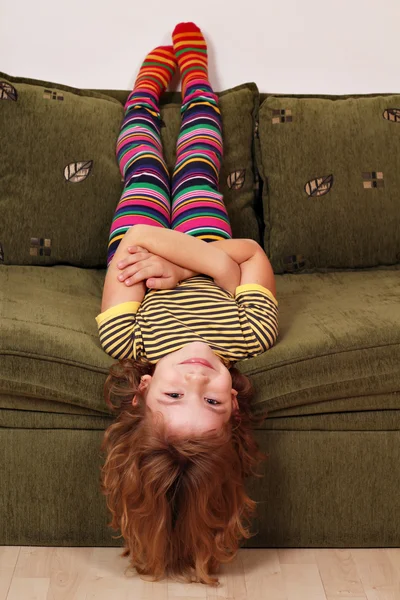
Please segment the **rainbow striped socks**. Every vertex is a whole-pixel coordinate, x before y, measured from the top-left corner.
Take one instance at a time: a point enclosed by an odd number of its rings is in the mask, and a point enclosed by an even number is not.
[[[159,98],[166,89],[174,74],[177,67],[177,63],[172,46],[159,46],[150,52],[146,57],[139,71],[134,87],[134,91],[141,89],[147,91],[151,91]]]
[[[182,79],[182,94],[185,98],[187,88],[193,80],[208,82],[208,67],[207,44],[201,31],[193,22],[179,23],[172,32],[173,49],[180,68]]]
[[[208,83],[208,64],[207,45],[201,30],[191,21],[177,24],[172,34],[173,46],[158,46],[147,55],[140,69],[134,85],[134,90],[144,90],[152,92],[158,99],[168,86],[175,72],[178,65],[182,76],[182,90],[183,98],[186,94],[186,90],[191,83],[200,82]]]

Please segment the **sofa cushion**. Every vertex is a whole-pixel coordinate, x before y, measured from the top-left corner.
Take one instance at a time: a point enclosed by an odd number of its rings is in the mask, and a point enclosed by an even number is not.
[[[383,271],[371,272],[339,272],[322,275],[284,276],[279,277],[280,319],[280,334],[276,345],[266,353],[237,363],[238,368],[250,376],[256,391],[254,411],[265,410],[284,416],[362,411],[399,408],[400,372],[400,280],[398,271]],[[105,353],[100,346],[95,320],[101,301],[105,270],[84,269],[63,265],[51,267],[5,266],[0,267],[0,316],[2,327],[0,339],[0,426],[31,427],[63,425],[86,422],[95,428],[100,420],[112,413],[104,402],[103,389],[109,367],[116,361]]]
[[[115,209],[124,188],[115,154],[115,147],[124,113],[123,103],[110,95],[39,80],[10,76],[0,72],[0,128],[2,132],[2,143],[0,147],[0,264],[48,266],[58,264],[67,264],[79,267],[105,268],[109,232]],[[253,132],[259,100],[257,85],[250,83],[219,93],[224,132],[225,150],[221,172],[221,185],[235,237],[251,237],[260,242],[259,225],[261,217],[257,219],[254,197]],[[166,158],[171,174],[175,161],[175,147],[181,119],[179,103],[162,105],[161,113],[165,126],[161,129]],[[14,226],[18,218],[18,229]]]
[[[0,73],[0,128],[2,132],[2,142],[0,146],[0,264],[51,265],[61,263],[88,267],[105,266],[108,235],[116,201],[120,196],[123,186],[115,156],[115,145],[123,115],[123,107],[117,100],[109,96],[42,81],[13,77]]]
[[[263,182],[263,198],[265,227],[264,245],[275,273],[303,271],[311,273],[327,269],[370,267],[400,264],[400,169],[400,95],[384,95],[370,96],[303,97],[269,96],[262,102],[259,115],[258,165]]]

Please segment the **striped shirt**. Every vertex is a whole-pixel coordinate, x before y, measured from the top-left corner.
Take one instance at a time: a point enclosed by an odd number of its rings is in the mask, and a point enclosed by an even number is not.
[[[258,284],[245,284],[237,287],[234,295],[217,285],[212,278],[206,275],[198,275],[180,282],[174,289],[164,290],[147,290],[142,302],[124,302],[112,307],[101,313],[96,317],[101,345],[105,352],[116,359],[143,357],[155,364],[165,355],[180,349],[187,344],[196,341],[204,341],[225,362],[230,363],[256,356],[270,349],[274,344],[278,335],[278,302],[270,290]]]

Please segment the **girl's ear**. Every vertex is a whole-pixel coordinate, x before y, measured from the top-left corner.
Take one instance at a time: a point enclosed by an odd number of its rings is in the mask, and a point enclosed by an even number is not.
[[[239,406],[237,398],[238,392],[233,387],[231,391],[232,403],[232,407],[233,411],[238,410],[239,410]]]
[[[152,377],[151,375],[147,374],[141,377],[141,378],[139,387],[143,387],[145,388],[150,384]]]
[[[139,386],[139,390],[142,394],[147,389],[150,384],[152,378],[153,377],[149,375],[145,375],[141,377],[141,378]],[[132,404],[133,406],[137,405],[138,401],[137,395],[135,394],[132,400]]]

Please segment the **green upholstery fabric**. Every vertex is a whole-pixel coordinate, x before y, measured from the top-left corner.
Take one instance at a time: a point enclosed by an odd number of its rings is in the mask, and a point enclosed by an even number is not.
[[[259,115],[258,165],[264,182],[263,191],[264,216],[265,222],[264,247],[269,257],[275,273],[316,272],[327,269],[371,267],[400,264],[399,234],[400,230],[399,194],[400,184],[400,95],[376,95],[365,97],[340,97],[332,98],[310,97],[268,96],[261,105]]]
[[[10,77],[0,72],[2,95],[0,102],[0,128],[3,134],[0,149],[0,205],[1,215],[0,230],[1,256],[3,264],[28,265],[51,265],[64,263],[82,267],[105,267],[108,236],[115,205],[124,187],[115,157],[115,145],[123,115],[123,106],[116,100],[108,96],[42,82]]]
[[[112,218],[123,189],[123,184],[115,154],[115,147],[124,113],[123,103],[111,96],[90,90],[82,90],[50,82],[10,76],[0,72],[0,129],[3,133],[0,154],[0,264],[47,266],[58,264],[68,264],[79,267],[106,268],[108,238]],[[220,93],[220,102],[225,142],[220,185],[231,221],[234,237],[251,237],[260,242],[260,229],[261,217],[257,218],[254,197],[253,135],[259,99],[257,85],[249,83]],[[161,130],[167,165],[172,175],[176,157],[175,148],[181,120],[180,103],[162,105],[161,115],[166,127]]]
[[[254,434],[262,450],[270,455],[262,479],[249,479],[247,487],[250,497],[257,501],[257,516],[250,529],[256,536],[243,543],[243,547],[294,548],[378,548],[398,547],[400,536],[399,525],[400,503],[398,467],[400,460],[400,437],[398,422],[390,427],[390,417],[399,413],[389,410],[381,429],[353,430],[352,426],[363,413],[349,414],[348,428],[325,426],[316,414],[302,430],[296,426],[304,421],[300,418],[290,419],[290,429],[278,419],[267,419],[282,430],[259,430]],[[123,539],[112,539],[121,533],[106,526],[110,521],[104,498],[99,492],[100,469],[103,462],[99,452],[103,431],[82,427],[80,423],[72,428],[56,427],[42,429],[10,427],[1,431],[0,460],[2,494],[0,498],[0,541],[2,545],[123,547]]]

